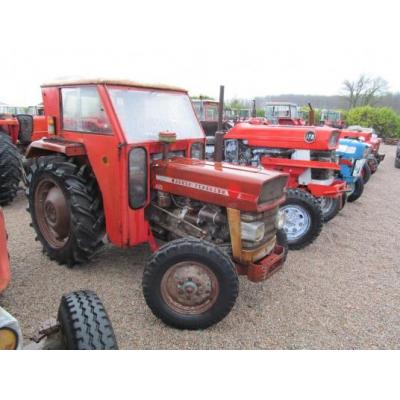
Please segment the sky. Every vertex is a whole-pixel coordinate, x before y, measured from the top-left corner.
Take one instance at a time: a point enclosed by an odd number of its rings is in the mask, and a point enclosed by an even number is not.
[[[40,84],[61,77],[103,77],[122,78],[175,85],[188,89],[191,95],[205,94],[217,97],[220,83],[225,85],[226,98],[252,98],[258,96],[293,93],[330,95],[339,93],[344,79],[353,80],[363,73],[372,77],[380,76],[387,80],[391,91],[400,91],[400,58],[397,47],[399,16],[395,1],[336,1],[292,0],[278,1],[232,0],[228,2],[215,0],[179,1],[172,0],[158,1],[93,1],[60,0],[51,2],[36,0],[32,1],[7,1],[3,4],[1,21],[2,53],[0,60],[0,102],[22,106],[36,104],[41,101]]]

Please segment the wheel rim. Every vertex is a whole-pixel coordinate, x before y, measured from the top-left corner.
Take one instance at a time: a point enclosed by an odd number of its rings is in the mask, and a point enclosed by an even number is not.
[[[333,208],[335,203],[333,198],[325,197],[321,197],[320,200],[321,212],[322,210],[323,215],[325,215],[329,213],[332,209]]]
[[[196,315],[203,313],[211,308],[215,303],[219,294],[219,284],[216,275],[204,264],[192,261],[185,261],[173,265],[164,275],[161,282],[161,295],[166,304],[173,310],[178,313]]]
[[[54,248],[62,248],[69,239],[70,225],[70,217],[65,196],[59,185],[52,179],[47,178],[40,181],[37,186],[35,192],[35,201],[34,203],[36,219],[38,225],[41,233],[46,241]]]
[[[293,241],[298,239],[305,235],[309,229],[311,225],[311,218],[309,214],[303,207],[296,205],[289,204],[291,205],[286,205],[281,208],[285,214],[285,222],[284,229],[287,235],[288,241]]]

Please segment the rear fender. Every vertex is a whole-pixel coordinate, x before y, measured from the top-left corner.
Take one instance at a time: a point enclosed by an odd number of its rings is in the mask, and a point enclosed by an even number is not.
[[[35,158],[41,156],[45,156],[50,155],[56,153],[60,154],[64,154],[68,157],[86,156],[86,150],[84,144],[77,142],[68,141],[58,138],[50,138],[48,139],[44,138],[39,140],[32,142],[29,146],[26,153],[26,158]]]

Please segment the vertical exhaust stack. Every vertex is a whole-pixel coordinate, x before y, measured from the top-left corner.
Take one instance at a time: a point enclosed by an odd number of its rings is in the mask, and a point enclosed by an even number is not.
[[[223,158],[223,140],[225,132],[223,130],[223,121],[224,99],[224,87],[222,84],[220,87],[219,105],[218,112],[218,128],[216,133],[215,134],[215,141],[214,160],[217,162],[221,162]]]
[[[312,106],[310,102],[308,103],[309,109],[308,122],[310,126],[314,126],[315,124],[315,111]]]
[[[252,102],[252,117],[255,118],[257,117],[256,102],[255,98]]]

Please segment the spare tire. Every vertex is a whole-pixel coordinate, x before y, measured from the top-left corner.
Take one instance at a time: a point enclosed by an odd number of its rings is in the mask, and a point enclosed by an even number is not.
[[[113,328],[102,302],[94,292],[82,290],[63,295],[60,304],[58,312],[58,318],[63,336],[65,347],[70,350],[109,350],[118,349],[118,347]]]

